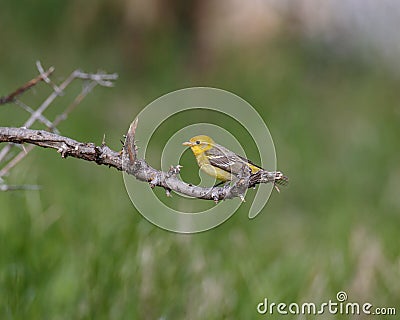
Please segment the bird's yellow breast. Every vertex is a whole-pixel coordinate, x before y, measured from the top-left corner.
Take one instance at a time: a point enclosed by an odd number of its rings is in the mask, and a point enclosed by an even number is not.
[[[201,152],[196,155],[195,153],[195,157],[199,166],[202,171],[211,176],[214,177],[219,180],[224,181],[230,181],[232,178],[230,173],[217,167],[211,165],[207,157],[204,152]]]

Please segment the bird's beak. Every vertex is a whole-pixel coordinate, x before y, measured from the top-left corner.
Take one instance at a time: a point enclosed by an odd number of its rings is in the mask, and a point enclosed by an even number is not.
[[[182,144],[182,145],[190,147],[192,146],[192,143],[190,142],[185,142],[183,143]]]

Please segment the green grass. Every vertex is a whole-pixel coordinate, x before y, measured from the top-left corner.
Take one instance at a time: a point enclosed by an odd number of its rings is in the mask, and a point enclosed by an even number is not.
[[[224,51],[210,71],[199,74],[184,71],[177,55],[163,56],[169,63],[156,62],[158,51],[144,61],[145,78],[137,79],[111,56],[107,62],[115,66],[121,77],[114,89],[96,89],[60,128],[63,134],[79,140],[100,143],[105,132],[108,145],[117,150],[121,147],[119,141],[136,114],[148,103],[168,91],[199,83],[232,91],[252,103],[269,126],[276,146],[279,167],[292,181],[280,194],[273,193],[267,206],[255,220],[247,220],[247,203],[226,223],[208,232],[192,235],[179,235],[156,228],[136,212],[125,191],[121,174],[115,170],[74,159],[63,159],[53,150],[36,149],[17,167],[9,178],[9,182],[40,184],[42,190],[0,193],[0,318],[7,319],[232,319],[257,318],[256,306],[265,297],[276,302],[323,302],[335,298],[338,291],[345,290],[351,301],[370,302],[377,306],[398,306],[400,291],[398,228],[400,224],[398,191],[400,154],[397,149],[400,92],[398,80],[387,72],[351,57],[341,57],[298,39],[288,38],[266,46],[262,44],[246,52]],[[0,77],[3,92],[8,92],[34,74],[31,69],[16,77],[10,65]],[[72,56],[63,61],[55,54],[51,64],[62,64],[64,69],[84,68],[90,58],[82,53],[82,59]],[[0,108],[1,126],[19,122],[11,105]],[[89,64],[102,66],[106,55],[101,55]],[[27,93],[25,99],[40,99],[40,93]],[[175,132],[171,121],[162,132]],[[163,145],[165,137],[160,134],[154,144]],[[179,50],[169,43],[155,46]],[[229,123],[229,130],[236,133],[235,123]]]

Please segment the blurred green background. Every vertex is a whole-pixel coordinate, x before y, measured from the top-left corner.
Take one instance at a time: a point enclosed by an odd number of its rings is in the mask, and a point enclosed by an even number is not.
[[[91,73],[99,69],[120,74],[115,88],[96,88],[59,128],[62,134],[80,141],[90,141],[100,144],[105,133],[107,145],[117,151],[121,148],[120,140],[135,116],[150,102],[168,92],[190,86],[213,86],[234,92],[252,104],[268,125],[275,143],[279,168],[290,177],[290,185],[279,194],[274,192],[262,213],[254,221],[247,218],[248,204],[244,205],[224,225],[200,234],[184,235],[167,232],[151,224],[135,211],[126,193],[120,171],[75,159],[62,159],[55,151],[37,148],[13,170],[6,182],[13,184],[39,184],[41,191],[0,192],[0,319],[222,319],[283,318],[278,315],[257,315],[256,306],[265,298],[276,303],[336,301],[336,292],[346,290],[350,301],[369,302],[378,307],[400,307],[400,249],[399,245],[400,209],[400,153],[398,148],[400,111],[398,55],[390,45],[392,33],[374,34],[353,27],[351,14],[335,28],[335,21],[299,5],[305,1],[283,7],[270,0],[260,10],[258,1],[250,1],[244,8],[235,1],[217,3],[210,1],[77,1],[59,2],[45,1],[3,1],[0,16],[1,51],[0,95],[6,95],[36,75],[35,61],[40,60],[46,66],[55,65],[54,81],[61,80],[78,67]],[[0,106],[0,126],[20,126],[28,116],[14,105]],[[33,107],[43,100],[48,93],[39,86],[20,98]],[[50,114],[70,102],[80,88],[76,83],[55,103]],[[374,15],[368,15],[361,1],[354,1],[376,31],[390,19],[374,24]],[[207,122],[208,114],[189,114],[189,121]],[[159,135],[153,144],[162,148],[166,138]],[[185,168],[196,165],[193,159],[187,154]],[[324,314],[318,318],[342,318],[337,315]],[[171,121],[166,129],[173,133],[175,123]],[[233,123],[227,129],[235,133],[237,129]],[[398,12],[398,5],[385,13]]]

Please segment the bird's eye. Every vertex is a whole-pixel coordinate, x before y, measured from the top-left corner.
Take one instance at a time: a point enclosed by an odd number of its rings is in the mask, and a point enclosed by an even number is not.
[[[197,139],[196,144],[199,145],[200,143],[199,139],[198,141]]]

